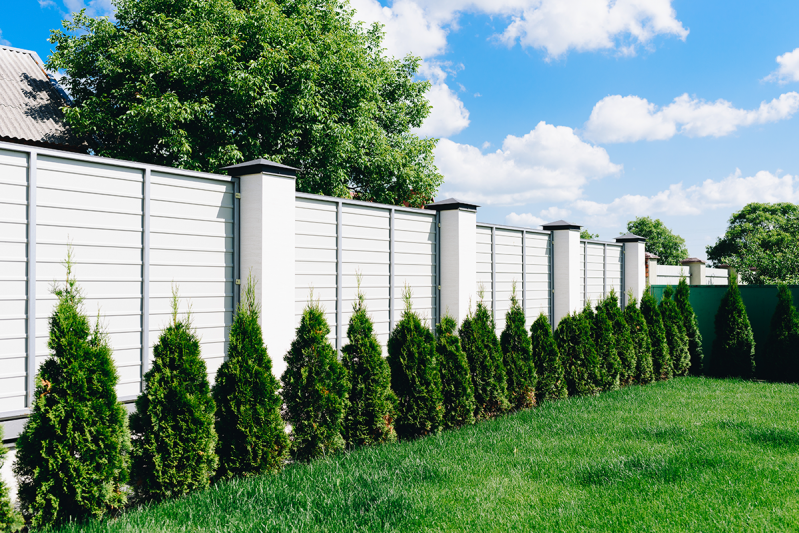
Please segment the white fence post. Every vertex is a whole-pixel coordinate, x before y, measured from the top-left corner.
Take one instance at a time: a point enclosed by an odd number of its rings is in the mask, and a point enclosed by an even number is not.
[[[296,169],[262,159],[223,168],[232,176],[239,176],[241,193],[240,206],[240,272],[235,275],[244,285],[250,270],[257,281],[256,290],[256,300],[262,305],[261,322],[265,342],[273,362],[273,371],[278,378],[285,369],[284,356],[290,347],[294,334],[295,282],[295,191]]]
[[[561,220],[552,223],[543,225],[542,228],[547,231],[551,231],[553,236],[553,249],[552,253],[553,269],[552,281],[553,291],[553,311],[552,323],[555,328],[560,320],[572,312],[580,310],[582,306],[580,292],[580,285],[585,281],[579,276],[580,268],[579,264],[580,246],[580,226]]]
[[[629,233],[614,239],[618,243],[623,243],[624,247],[623,251],[624,255],[624,272],[623,277],[624,281],[623,294],[619,297],[624,306],[627,304],[627,292],[630,291],[639,303],[646,287],[646,258],[645,245],[646,239],[636,235]],[[656,275],[651,269],[650,276]],[[650,263],[650,269],[654,267]]]
[[[460,324],[469,312],[469,306],[476,306],[476,210],[478,206],[453,199],[449,199],[428,205],[424,208],[438,210],[440,218],[440,267],[441,277],[439,281],[440,309],[440,317],[447,312]]]

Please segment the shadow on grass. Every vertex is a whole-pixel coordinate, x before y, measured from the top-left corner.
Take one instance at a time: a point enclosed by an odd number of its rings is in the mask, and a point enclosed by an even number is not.
[[[722,461],[712,457],[708,457],[700,453],[689,453],[679,456],[653,456],[647,457],[639,455],[602,460],[578,470],[575,475],[578,483],[587,486],[613,485],[642,482],[678,483],[697,476],[706,470],[715,469],[722,465]]]
[[[718,425],[723,429],[736,433],[746,440],[757,445],[770,448],[785,453],[794,453],[799,452],[799,431],[781,428],[758,426],[744,422],[731,422],[722,422]]]

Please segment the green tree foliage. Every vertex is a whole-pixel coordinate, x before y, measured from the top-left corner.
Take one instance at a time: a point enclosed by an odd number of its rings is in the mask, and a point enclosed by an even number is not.
[[[721,377],[740,377],[746,379],[753,378],[755,371],[755,343],[751,327],[736,279],[732,278],[729,287],[721,302],[715,318],[715,338],[712,349],[712,374]]]
[[[346,443],[350,446],[377,444],[396,441],[397,437],[394,427],[394,416],[396,398],[391,389],[391,372],[387,361],[383,357],[380,345],[374,333],[373,323],[367,312],[364,295],[359,288],[347,332],[349,342],[342,350],[342,362],[347,372],[350,384],[348,408],[344,420],[344,436]]]
[[[130,425],[133,436],[131,483],[137,495],[145,500],[158,500],[177,497],[208,486],[218,464],[216,452],[217,435],[214,429],[215,406],[210,391],[206,365],[201,356],[200,342],[190,323],[190,315],[179,320],[178,313],[179,300],[177,289],[173,288],[171,323],[165,327],[153,349],[152,368],[144,375],[144,389],[136,401],[136,411],[130,416]]]
[[[640,308],[646,323],[650,339],[654,379],[665,380],[670,379],[673,375],[673,365],[671,359],[666,333],[661,314],[655,298],[652,294],[648,285],[642,297]]]
[[[649,330],[648,326],[643,314],[639,308],[637,301],[633,295],[629,292],[628,301],[624,310],[624,317],[630,329],[630,335],[635,353],[636,363],[635,377],[634,382],[641,384],[646,384],[650,383],[654,380],[652,351],[652,347]]]
[[[287,455],[289,444],[280,410],[283,401],[278,393],[280,385],[272,372],[272,363],[263,340],[259,319],[261,310],[255,296],[255,281],[250,274],[244,288],[242,298],[230,329],[228,357],[218,370],[212,394],[216,407],[216,418],[215,427],[218,437],[216,450],[219,458],[219,467],[215,475],[221,479],[250,476],[280,470]]]
[[[127,455],[130,445],[125,409],[117,400],[115,388],[118,378],[107,339],[101,330],[99,314],[94,329],[83,311],[83,298],[72,271],[72,251],[70,247],[66,262],[66,283],[52,288],[57,302],[49,321],[49,347],[51,355],[39,368],[36,380],[33,409],[22,433],[16,443],[17,451],[13,469],[19,483],[18,494],[21,510],[31,527],[35,528],[100,517],[125,506],[126,498],[120,487],[127,481]]]
[[[589,302],[583,312],[591,324],[592,334],[597,355],[600,362],[599,385],[603,391],[617,390],[619,386],[621,366],[621,362],[618,355],[613,326],[607,307],[602,305],[600,300],[595,312],[590,307]]]
[[[736,269],[745,283],[752,284],[799,283],[799,204],[787,203],[750,203],[730,217],[726,234],[713,245],[707,247],[707,258],[716,263],[727,263]]]
[[[536,390],[536,398],[538,403],[547,400],[555,400],[565,398],[568,394],[564,372],[564,367],[547,317],[542,312],[531,326],[531,351],[538,379]]]
[[[775,381],[796,381],[799,376],[799,316],[793,304],[793,299],[790,289],[784,284],[780,284],[778,288],[778,302],[771,320],[770,328],[762,360],[757,367],[759,377]]]
[[[284,404],[283,417],[293,427],[290,435],[292,456],[299,461],[307,461],[343,450],[346,445],[343,436],[345,415],[348,405],[347,395],[349,388],[346,370],[339,361],[336,351],[327,338],[330,328],[324,316],[324,312],[318,300],[314,301],[312,292],[286,358],[287,367],[281,378]]]
[[[0,532],[15,532],[22,528],[24,524],[22,517],[13,506],[10,500],[9,492],[9,488],[0,476]],[[3,429],[0,425],[0,470],[3,466],[7,455],[7,450],[2,443],[3,435]]]
[[[567,315],[561,320],[555,333],[556,344],[563,364],[568,393],[570,396],[595,394],[601,391],[601,363],[597,355],[589,320],[586,312]]]
[[[580,234],[580,238],[582,239],[589,240],[598,239],[600,235],[591,233],[586,229],[582,229]]]
[[[466,355],[462,349],[460,340],[456,334],[457,324],[454,318],[447,313],[442,319],[438,327],[438,338],[436,344],[437,357],[441,373],[442,395],[444,409],[443,424],[444,429],[456,428],[474,423],[475,402],[471,376]]]
[[[691,360],[689,350],[689,342],[685,329],[683,316],[677,304],[673,298],[674,294],[674,290],[671,286],[667,286],[663,294],[659,307],[666,336],[667,343],[672,364],[673,375],[678,376],[682,376],[687,374],[691,365]]]
[[[389,203],[420,206],[432,199],[443,179],[432,162],[436,139],[421,139],[413,132],[431,111],[425,96],[431,83],[416,79],[421,59],[409,56],[401,60],[388,58],[381,47],[383,33],[378,25],[367,28],[358,23],[345,0],[116,0],[115,20],[87,17],[81,12],[63,23],[65,29],[52,32],[50,41],[56,46],[47,67],[68,73],[64,81],[75,103],[66,113],[65,120],[79,134],[96,138],[96,152],[101,155],[203,171],[217,171],[223,166],[263,157],[299,168],[297,187],[300,191]]]
[[[459,332],[461,343],[469,364],[476,403],[475,416],[478,420],[496,416],[508,410],[510,406],[507,396],[506,371],[504,367],[502,353],[496,333],[495,320],[483,302],[481,289],[480,299],[473,314],[469,314],[462,323]]]
[[[636,235],[647,238],[645,248],[647,252],[652,253],[658,256],[660,264],[669,265],[678,265],[680,261],[688,257],[688,254],[684,239],[678,235],[674,234],[661,220],[648,217],[639,217],[627,223],[627,231]]]
[[[690,289],[684,277],[680,279],[676,290],[674,298],[681,313],[686,334],[688,338],[688,346],[690,358],[690,368],[689,372],[693,375],[701,375],[703,371],[703,360],[704,358],[701,332],[699,331],[698,320],[689,300],[690,294]]]
[[[611,289],[609,295],[600,302],[599,306],[605,313],[612,326],[612,334],[615,344],[616,352],[619,363],[619,379],[620,385],[628,385],[635,381],[636,377],[637,356],[631,335],[629,326],[625,318],[624,313],[621,308],[615,290]]]
[[[407,439],[438,433],[441,427],[444,413],[441,378],[436,353],[436,344],[433,333],[421,320],[418,314],[413,311],[411,289],[406,286],[403,294],[405,308],[401,319],[389,336],[388,345],[388,361],[391,371],[391,386],[397,397],[397,417],[395,426],[397,434],[400,438]]]
[[[500,336],[500,344],[503,356],[503,364],[506,374],[507,397],[512,406],[518,409],[529,408],[534,406],[536,402],[535,389],[537,378],[531,351],[531,341],[526,329],[526,321],[524,312],[516,296],[516,286],[514,282],[513,290],[510,300],[511,304],[506,316],[506,325]]]

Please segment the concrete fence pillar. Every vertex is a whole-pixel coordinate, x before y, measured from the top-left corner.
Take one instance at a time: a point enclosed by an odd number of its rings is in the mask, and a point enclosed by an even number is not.
[[[441,317],[447,312],[460,324],[477,302],[476,295],[477,278],[476,273],[476,211],[478,206],[454,199],[448,199],[425,206],[426,209],[433,209],[440,213],[440,284]]]
[[[643,295],[646,285],[646,273],[647,261],[645,249],[646,238],[629,233],[614,239],[618,243],[623,243],[624,263],[624,271],[623,275],[624,283],[623,294],[619,295],[620,301],[626,305],[628,300],[627,293],[631,291],[633,296],[639,303]]]
[[[582,307],[580,288],[583,280],[580,274],[579,256],[580,252],[580,226],[562,220],[542,225],[543,230],[552,231],[553,241],[552,259],[553,263],[553,277],[552,281],[553,293],[553,312],[552,322],[555,328],[562,318],[575,311],[579,311]]]
[[[647,283],[650,285],[654,285],[658,284],[658,263],[659,257],[655,255],[650,253],[646,253],[645,255],[647,263]]]
[[[681,261],[681,265],[688,266],[690,279],[687,281],[691,285],[707,285],[706,274],[706,268],[705,261],[697,258],[689,258]]]
[[[295,266],[295,185],[297,169],[262,159],[223,168],[232,176],[238,176],[240,180],[240,273],[236,274],[244,285],[250,271],[257,281],[255,292],[256,299],[261,305],[261,322],[265,343],[273,362],[273,371],[278,378],[285,369],[284,357],[290,347],[295,331],[295,286],[294,282]]]

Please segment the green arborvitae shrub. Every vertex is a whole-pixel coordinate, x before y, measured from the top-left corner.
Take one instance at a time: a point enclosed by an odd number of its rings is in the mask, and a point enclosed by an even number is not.
[[[9,488],[0,477],[0,532],[4,533],[9,532],[14,532],[20,530],[24,524],[22,517],[15,509],[10,500],[9,493]],[[3,435],[3,429],[0,425],[0,469],[2,469],[6,459],[7,450],[2,443]]]
[[[345,369],[338,359],[336,351],[327,338],[330,329],[319,301],[314,301],[313,292],[305,308],[294,339],[286,356],[287,367],[281,378],[284,405],[283,417],[293,427],[290,435],[292,456],[299,461],[307,461],[343,450],[345,446],[343,435],[349,385]]]
[[[634,296],[630,292],[628,295],[628,302],[625,307],[624,312],[624,317],[630,329],[630,336],[635,354],[636,364],[634,382],[641,384],[646,384],[651,383],[654,379],[651,342],[648,326]]]
[[[554,400],[566,398],[568,394],[562,361],[547,317],[542,312],[531,326],[531,351],[538,379],[536,389],[536,398],[538,403],[547,400]]]
[[[762,361],[758,366],[758,375],[764,379],[775,381],[796,381],[796,371],[799,361],[799,317],[793,303],[792,295],[789,288],[784,284],[780,284],[778,288],[778,302],[773,315]]]
[[[464,352],[466,353],[471,375],[476,405],[475,410],[475,418],[479,420],[496,416],[506,411],[511,407],[507,399],[506,373],[503,362],[502,353],[496,333],[495,322],[490,312],[480,299],[474,313],[466,317],[460,327],[459,334]]]
[[[500,336],[500,344],[503,356],[503,364],[506,374],[507,397],[511,405],[518,409],[530,408],[536,404],[535,389],[537,378],[531,351],[531,341],[526,329],[524,312],[516,296],[516,287],[514,282],[513,290],[510,300],[511,304],[506,316],[506,325]]]
[[[348,446],[377,444],[397,441],[397,436],[394,425],[396,397],[391,389],[391,372],[387,361],[383,358],[381,348],[373,329],[373,323],[367,312],[364,295],[359,288],[356,300],[353,304],[353,313],[350,319],[347,332],[349,343],[342,350],[342,363],[347,372],[350,385],[348,397],[348,408],[345,415],[343,435]]]
[[[586,317],[587,313],[583,312],[566,316],[561,320],[555,333],[555,338],[559,354],[563,365],[568,394],[572,396],[597,394],[600,390],[600,364],[594,344],[590,323]]]
[[[137,495],[144,500],[159,500],[176,497],[207,487],[217,467],[216,443],[217,437],[214,427],[214,402],[210,392],[206,365],[201,357],[200,342],[190,323],[190,316],[178,319],[178,290],[173,289],[171,322],[163,330],[153,349],[152,368],[144,375],[144,389],[136,401],[136,411],[130,415],[130,424],[133,440],[131,483]]]
[[[33,409],[22,433],[16,443],[17,451],[13,469],[19,483],[18,497],[22,513],[33,528],[99,517],[125,506],[126,498],[120,487],[127,481],[127,462],[130,445],[126,410],[117,400],[115,388],[118,378],[107,339],[100,329],[100,316],[92,329],[82,306],[83,298],[72,272],[72,253],[70,248],[66,263],[66,284],[52,289],[58,300],[49,321],[49,348],[52,355],[40,366],[36,379]]]
[[[599,384],[602,391],[618,390],[619,386],[621,363],[617,352],[616,341],[611,320],[607,309],[600,300],[595,312],[590,309],[590,304],[586,305],[584,312],[587,320],[592,320],[592,333],[598,359],[600,363]]]
[[[228,356],[217,372],[212,394],[216,407],[216,418],[215,427],[218,438],[216,450],[219,460],[219,467],[216,474],[218,479],[250,476],[280,470],[287,455],[289,444],[280,410],[283,401],[278,393],[280,385],[272,372],[272,361],[264,344],[261,327],[259,323],[260,307],[255,298],[255,281],[249,276],[229,334]]]
[[[672,363],[673,375],[678,376],[682,376],[687,374],[690,368],[690,355],[688,347],[688,338],[685,331],[682,313],[673,298],[674,292],[672,286],[667,286],[663,294],[659,307],[663,323],[670,355]]]
[[[738,286],[737,280],[732,276],[729,287],[721,302],[715,318],[715,331],[716,337],[713,343],[712,354],[712,373],[719,377],[740,377],[746,379],[752,378],[755,373],[755,345],[752,330]]]
[[[397,417],[395,426],[398,437],[402,439],[409,439],[438,433],[441,428],[444,412],[441,377],[436,354],[436,342],[432,332],[412,309],[410,289],[406,286],[403,296],[405,303],[405,309],[401,319],[390,334],[388,344],[388,361],[391,371],[391,386],[397,397]]]
[[[695,313],[689,301],[690,289],[684,277],[679,282],[675,294],[674,299],[681,313],[686,334],[688,338],[688,346],[690,358],[690,374],[698,376],[703,374],[703,360],[704,358],[701,334],[699,330],[698,321]]]
[[[619,384],[623,386],[628,385],[634,382],[636,377],[637,357],[630,332],[630,328],[625,318],[624,313],[619,305],[619,301],[614,289],[611,289],[610,293],[599,305],[605,312],[612,325],[613,338],[615,342],[616,352],[619,363]]]
[[[457,324],[452,316],[446,314],[442,319],[438,327],[438,338],[436,344],[436,351],[441,377],[442,396],[444,409],[443,424],[444,429],[456,428],[474,423],[475,402],[471,376],[466,355],[462,349],[460,340],[456,334]]]
[[[642,298],[640,308],[647,325],[650,339],[654,378],[657,380],[665,380],[670,379],[673,375],[673,367],[670,355],[665,329],[660,311],[659,311],[656,300],[651,291],[648,284]]]

